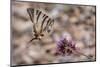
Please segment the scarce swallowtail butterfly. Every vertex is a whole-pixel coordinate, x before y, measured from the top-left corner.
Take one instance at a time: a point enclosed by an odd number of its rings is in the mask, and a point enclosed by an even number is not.
[[[33,31],[34,35],[33,33],[34,37],[29,41],[29,43],[33,41],[34,40],[39,39],[37,40],[41,40],[41,39],[45,34],[46,33],[50,33],[52,28],[54,24],[54,19],[50,18],[50,16],[48,16],[48,14],[43,11],[39,10],[40,9],[31,8],[27,8],[27,11],[29,15],[30,19],[33,24]]]

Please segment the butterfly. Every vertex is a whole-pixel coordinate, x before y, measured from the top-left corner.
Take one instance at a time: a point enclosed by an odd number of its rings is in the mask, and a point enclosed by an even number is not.
[[[41,10],[33,8],[27,8],[27,11],[29,15],[30,19],[33,24],[33,30],[34,36],[29,42],[29,43],[36,39],[37,40],[41,40],[41,38],[45,35],[46,31],[48,33],[50,33],[52,28],[54,24],[54,19],[53,19],[45,12]]]

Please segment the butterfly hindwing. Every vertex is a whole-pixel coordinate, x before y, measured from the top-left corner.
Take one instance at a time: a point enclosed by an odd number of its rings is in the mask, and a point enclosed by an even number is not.
[[[53,24],[54,24],[54,20],[50,18],[49,18],[45,27],[43,30],[48,32],[49,33],[52,28]]]

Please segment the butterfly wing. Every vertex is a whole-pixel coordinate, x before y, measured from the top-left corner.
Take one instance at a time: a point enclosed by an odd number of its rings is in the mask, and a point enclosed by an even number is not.
[[[36,35],[36,33],[41,33],[45,32],[49,33],[54,23],[54,20],[50,18],[50,16],[44,11],[32,8],[28,8],[27,11],[33,24],[33,29]]]
[[[31,20],[33,24],[33,28],[35,33],[37,33],[35,25],[36,25],[35,21],[33,20],[35,20],[34,9],[32,8],[27,8],[27,11]]]
[[[33,24],[34,22],[34,16],[35,18],[34,13],[34,9],[30,8],[27,8],[27,11],[32,22]]]
[[[41,23],[41,28],[40,32],[45,32],[49,33],[52,28],[52,27],[54,23],[54,19],[50,18],[50,17],[47,13],[43,13]]]

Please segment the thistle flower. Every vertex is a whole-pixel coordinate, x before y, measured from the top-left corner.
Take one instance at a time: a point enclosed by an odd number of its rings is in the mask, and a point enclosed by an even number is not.
[[[62,37],[57,43],[57,53],[63,55],[70,55],[71,54],[82,55],[86,57],[90,60],[93,60],[92,57],[90,57],[79,51],[77,47],[76,46],[75,42],[71,39],[71,40],[66,39],[68,38]]]
[[[69,55],[73,53],[73,50],[76,50],[75,43],[73,40],[69,40],[64,37],[62,37],[57,43],[57,52],[62,55],[66,55],[65,54]]]

